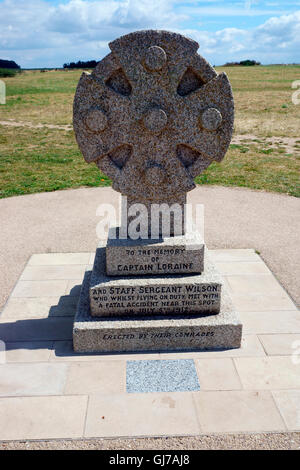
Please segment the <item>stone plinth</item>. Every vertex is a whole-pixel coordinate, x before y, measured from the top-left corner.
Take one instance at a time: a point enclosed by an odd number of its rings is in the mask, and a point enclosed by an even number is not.
[[[73,343],[75,352],[117,352],[183,350],[204,350],[230,348],[240,348],[242,333],[242,327],[227,293],[223,288],[221,310],[218,315],[173,317],[168,316],[155,318],[148,316],[136,318],[130,317],[122,318],[118,317],[110,318],[93,318],[90,312],[89,291],[91,272],[87,272],[85,276],[73,328]]]
[[[117,238],[108,238],[106,249],[106,272],[108,276],[131,276],[163,274],[174,274],[201,273],[204,268],[204,244],[199,233],[187,234],[187,235],[164,238],[144,240],[140,239],[136,240],[131,240],[130,238],[122,239],[119,236],[119,227],[116,231]]]
[[[177,194],[170,198],[166,198],[163,202],[154,197],[150,197],[138,200],[134,197],[128,197],[122,194],[122,224],[127,227],[128,232],[133,224],[133,229],[138,224],[144,233],[151,235],[151,239],[157,236],[167,237],[185,234],[186,226],[186,218],[185,207],[187,200],[186,194]],[[156,182],[152,181],[152,185]]]
[[[201,274],[172,275],[162,272],[162,276],[155,276],[150,272],[145,276],[125,276],[111,277],[107,276],[105,268],[105,247],[99,247],[96,252],[95,262],[91,278],[90,291],[91,315],[96,317],[125,316],[157,315],[208,314],[217,314],[220,310],[222,279],[212,263],[206,255],[205,271]]]
[[[194,178],[205,170],[214,161],[221,162],[229,146],[233,130],[234,110],[232,89],[225,73],[218,74],[197,52],[199,46],[195,41],[171,32],[150,30],[135,32],[117,39],[109,44],[111,51],[95,68],[91,74],[83,74],[78,84],[74,101],[74,128],[76,139],[86,161],[95,163],[113,182],[113,188],[122,194],[121,232],[126,231],[127,241],[112,240],[97,249],[93,271],[85,278],[74,326],[74,347],[76,351],[124,351],[227,348],[240,346],[242,328],[235,314],[220,277],[213,264],[206,256],[204,244],[197,234],[189,241],[185,230],[191,226],[186,205],[186,194],[195,187]]]

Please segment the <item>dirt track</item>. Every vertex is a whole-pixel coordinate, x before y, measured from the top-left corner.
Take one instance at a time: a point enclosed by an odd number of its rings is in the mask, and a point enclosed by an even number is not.
[[[295,149],[296,144],[299,143],[299,139],[291,137],[259,137],[255,135],[251,134],[242,134],[238,135],[234,135],[231,142],[233,144],[241,144],[247,141],[247,143],[252,143],[258,140],[268,144],[272,147],[280,146],[280,147],[284,148],[286,153],[292,153]],[[53,129],[72,131],[73,128],[71,124],[69,125],[64,125],[44,124],[40,123],[36,124],[30,122],[24,121],[16,121],[12,119],[6,121],[0,121],[0,125],[6,126],[17,127],[28,127],[34,129],[44,128]]]

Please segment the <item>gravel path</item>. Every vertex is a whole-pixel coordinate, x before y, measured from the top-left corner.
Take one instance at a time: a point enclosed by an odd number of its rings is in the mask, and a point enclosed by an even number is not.
[[[104,439],[74,440],[44,441],[0,443],[0,450],[131,450],[232,450],[300,450],[300,433],[266,433],[264,434],[249,434],[207,435],[192,437],[152,438],[126,439]]]

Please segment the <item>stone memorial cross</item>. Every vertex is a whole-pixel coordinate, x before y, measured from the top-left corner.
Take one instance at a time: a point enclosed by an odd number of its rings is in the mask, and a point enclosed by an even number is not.
[[[78,144],[87,162],[94,162],[113,182],[113,188],[127,197],[129,204],[142,203],[148,207],[152,203],[179,203],[182,207],[186,200],[186,193],[195,187],[193,179],[207,168],[214,160],[219,162],[223,159],[230,143],[233,130],[234,108],[231,86],[225,73],[217,74],[204,58],[197,53],[198,43],[179,34],[163,31],[148,30],[135,32],[122,37],[108,44],[112,52],[99,62],[92,74],[83,73],[77,88],[74,104],[74,128]]]
[[[197,350],[236,348],[241,346],[242,325],[231,302],[227,288],[210,257],[198,225],[191,230],[185,230],[186,195],[194,186],[194,177],[205,170],[212,162],[222,160],[230,143],[233,129],[234,109],[232,91],[225,73],[218,74],[197,52],[199,44],[176,33],[149,30],[129,34],[110,43],[111,53],[98,63],[92,74],[84,73],[79,81],[74,102],[74,125],[77,142],[87,162],[95,162],[101,171],[112,179],[114,189],[121,193],[128,209],[122,212],[123,219],[120,228],[113,227],[106,240],[100,242],[96,251],[93,269],[85,273],[73,327],[73,345],[76,352],[105,352]],[[166,224],[160,223],[165,214],[160,213],[154,222],[153,211],[156,206],[170,209]],[[182,219],[176,218],[174,206],[179,207]],[[132,219],[135,208],[144,214]],[[134,234],[132,226],[139,227]]]

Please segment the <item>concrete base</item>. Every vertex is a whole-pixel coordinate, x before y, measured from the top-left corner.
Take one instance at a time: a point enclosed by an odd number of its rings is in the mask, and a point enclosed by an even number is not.
[[[185,317],[156,317],[122,318],[99,318],[95,321],[90,312],[89,292],[91,272],[87,270],[83,283],[73,327],[73,347],[76,352],[118,352],[151,351],[194,350],[202,350],[239,348],[241,344],[242,326],[233,307],[229,296],[224,287],[222,292],[221,311],[217,315]]]

